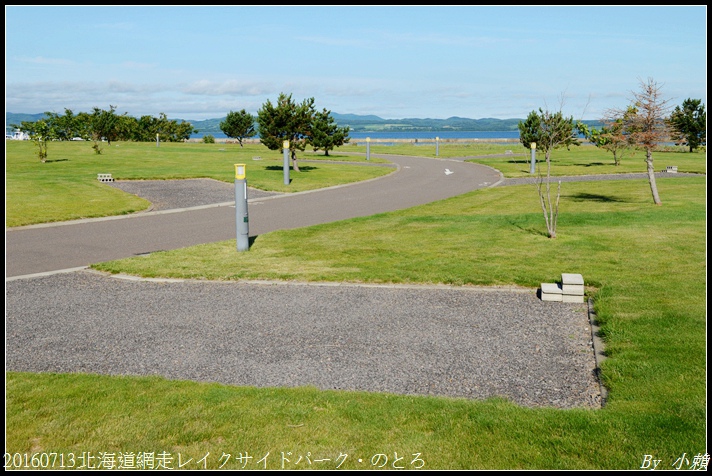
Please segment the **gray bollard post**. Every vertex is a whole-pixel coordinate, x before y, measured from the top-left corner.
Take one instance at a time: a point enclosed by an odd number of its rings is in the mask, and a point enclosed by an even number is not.
[[[437,137],[435,138],[436,142],[436,157],[440,156],[439,155],[439,137]]]
[[[283,165],[284,185],[289,185],[290,181],[289,170],[289,141],[285,140],[283,143]]]
[[[370,137],[367,137],[366,139],[367,149],[366,160],[370,160]]]
[[[240,252],[249,250],[249,223],[247,201],[246,164],[235,164],[235,197],[236,219],[236,231],[237,251]]]
[[[530,174],[534,174],[535,172],[536,158],[536,144],[535,142],[531,142],[530,146],[531,150],[531,157]]]

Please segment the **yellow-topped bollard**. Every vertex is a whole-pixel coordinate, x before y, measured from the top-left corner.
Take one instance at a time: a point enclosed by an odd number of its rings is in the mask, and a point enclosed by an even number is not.
[[[246,165],[244,164],[235,164],[235,179],[240,180],[244,180],[246,176]]]
[[[235,164],[235,197],[236,219],[236,232],[237,252],[246,251],[249,249],[249,223],[247,201],[246,164]]]
[[[289,168],[289,155],[290,145],[288,140],[284,140],[282,145],[283,149],[283,175],[284,185],[290,185]]]

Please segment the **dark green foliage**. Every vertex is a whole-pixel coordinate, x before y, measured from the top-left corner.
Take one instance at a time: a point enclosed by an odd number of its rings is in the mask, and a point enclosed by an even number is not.
[[[281,150],[285,141],[289,142],[288,146],[293,163],[293,170],[299,171],[296,154],[297,150],[304,151],[311,134],[312,119],[314,115],[314,98],[304,99],[300,105],[292,100],[292,95],[280,93],[276,106],[268,100],[258,112],[258,118],[260,141],[271,150]]]
[[[89,139],[89,133],[87,121],[82,121],[83,116],[75,116],[72,110],[68,109],[65,109],[65,114],[63,115],[51,112],[45,112],[46,120],[53,124],[56,131],[56,138],[59,140],[71,140],[75,137],[80,137],[84,139]]]
[[[699,99],[695,100],[689,98],[683,101],[682,108],[676,106],[670,117],[669,122],[671,128],[672,138],[678,145],[687,145],[689,148],[689,152],[693,152],[693,150],[706,145],[706,116],[705,107]]]
[[[312,134],[309,140],[315,151],[323,149],[327,157],[330,150],[348,143],[350,139],[348,135],[349,131],[349,127],[339,127],[335,122],[330,111],[325,109],[321,112],[315,113],[312,123]]]
[[[49,112],[45,112],[43,119],[55,133],[53,139],[62,140],[71,140],[75,138],[95,141],[94,150],[100,153],[100,141],[105,140],[109,143],[113,141],[132,141],[153,142],[158,137],[160,141],[169,142],[176,142],[189,139],[191,134],[196,132],[191,123],[183,121],[169,120],[163,112],[160,117],[142,116],[139,120],[126,114],[119,115],[115,114],[115,106],[110,106],[109,111],[94,107],[92,113],[81,112],[75,115],[70,109],[65,109],[65,115]],[[10,125],[29,133],[33,128],[32,124],[39,120],[23,121],[20,126]]]
[[[94,142],[93,148],[96,154],[101,154],[101,142],[104,138],[110,146],[111,140],[116,140],[118,117],[115,113],[115,106],[110,106],[110,110],[106,111],[96,107],[93,108],[93,112],[90,118],[90,123],[91,137]]]
[[[524,147],[531,148],[531,143],[540,143],[539,139],[541,132],[541,119],[539,115],[536,111],[532,111],[528,116],[526,120],[518,123],[518,127],[520,135],[520,141]]]
[[[242,111],[236,112],[230,111],[225,120],[220,123],[220,128],[226,136],[237,139],[241,147],[243,146],[243,139],[253,137],[256,135],[255,124],[255,118],[244,109],[240,110]]]
[[[183,122],[179,123],[175,120],[169,120],[164,113],[160,113],[159,118],[148,116],[143,116],[138,122],[138,127],[135,128],[136,134],[134,140],[150,142],[156,140],[157,134],[160,142],[179,142],[189,139],[191,134],[195,131],[190,122]]]
[[[568,148],[573,145],[580,145],[577,135],[578,130],[572,117],[565,118],[561,111],[553,113],[549,111],[545,111],[540,108],[539,113],[532,111],[524,122],[519,124],[520,136],[520,141],[525,147],[530,148],[532,142],[536,142],[536,147],[546,153],[551,150],[564,146]]]
[[[332,111],[331,115],[340,127],[348,127],[351,132],[403,132],[426,131],[438,132],[447,131],[517,131],[518,124],[522,119],[496,119],[492,118],[474,119],[458,117],[452,117],[445,119],[420,118],[398,119],[384,119],[374,115],[339,114]],[[196,128],[195,133],[211,134],[215,135],[221,132],[220,125],[226,118],[215,118],[211,119],[189,121]],[[26,121],[35,121],[43,116],[40,114],[23,114],[6,112],[6,125]],[[600,127],[599,121],[586,120],[581,122],[591,127]],[[6,132],[12,131],[6,127]],[[187,122],[179,119],[178,122]]]

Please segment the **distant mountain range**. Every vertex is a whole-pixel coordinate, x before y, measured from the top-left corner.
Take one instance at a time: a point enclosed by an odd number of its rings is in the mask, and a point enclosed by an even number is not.
[[[396,119],[383,119],[374,115],[339,114],[332,111],[331,115],[340,128],[347,126],[354,132],[410,132],[421,131],[425,132],[464,131],[517,131],[519,122],[525,119],[497,119],[491,118],[473,119],[458,117],[452,117],[445,119],[416,118]],[[220,124],[226,117],[220,118],[201,120],[193,120],[175,119],[179,122],[189,122],[202,134],[221,134]],[[33,122],[43,117],[45,114],[27,114],[6,112],[6,131],[11,130],[10,124],[19,124],[23,121]],[[582,121],[592,126],[599,126],[599,121]]]
[[[353,132],[409,132],[422,131],[426,132],[459,131],[517,131],[520,119],[472,119],[456,117],[445,119],[421,119],[417,118],[397,119],[384,119],[374,115],[339,114],[332,111],[331,115],[338,126],[343,127],[348,126]],[[202,133],[212,134],[221,133],[220,124],[223,119],[211,119],[200,121],[188,121]]]

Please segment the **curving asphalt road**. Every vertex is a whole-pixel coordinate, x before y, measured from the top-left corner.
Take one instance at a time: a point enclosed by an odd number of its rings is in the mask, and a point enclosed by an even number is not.
[[[143,213],[128,216],[82,220],[45,225],[23,227],[6,230],[6,278],[87,266],[93,263],[159,251],[236,238],[234,199],[234,194],[231,201],[219,205]],[[249,200],[249,236],[256,236],[270,231],[307,226],[406,208],[458,195],[473,190],[494,185],[501,180],[501,174],[491,168],[458,160],[440,160],[401,156],[384,156],[398,167],[398,172],[374,180],[314,191],[253,199]]]
[[[235,238],[234,194],[231,201],[197,207],[161,210],[123,217],[6,229],[6,371],[49,372],[87,372],[116,375],[159,375],[170,378],[255,386],[313,385],[319,388],[459,397],[478,399],[499,396],[525,406],[600,407],[606,396],[596,377],[596,355],[587,304],[542,302],[533,289],[497,289],[438,286],[361,286],[333,283],[318,284],[241,282],[235,283],[119,278],[83,269],[93,262]],[[490,168],[457,160],[386,156],[399,167],[395,174],[366,182],[305,193],[272,195],[252,191],[249,202],[251,235],[406,208],[501,183],[501,174]],[[215,190],[217,198],[230,191],[223,187]],[[189,197],[183,190],[176,204]]]

